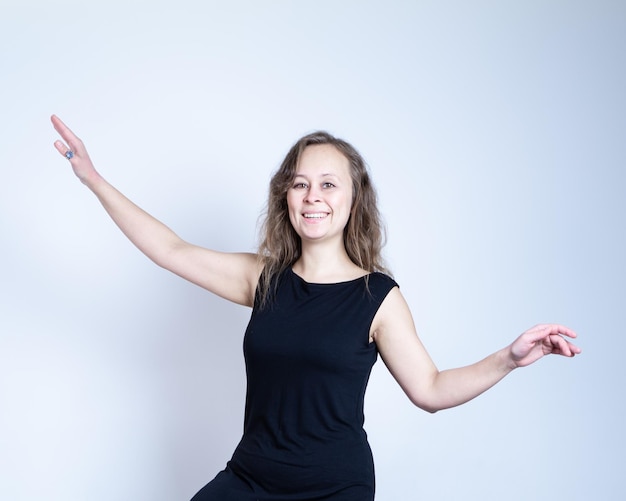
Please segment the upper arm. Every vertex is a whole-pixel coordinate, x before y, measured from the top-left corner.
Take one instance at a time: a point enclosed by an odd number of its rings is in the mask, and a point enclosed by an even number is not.
[[[191,282],[223,298],[245,306],[253,306],[254,296],[261,271],[261,265],[256,254],[248,253],[230,253],[215,251],[181,241],[162,257],[157,264]]]
[[[413,403],[421,408],[429,410],[428,395],[438,371],[436,367],[422,343],[417,334],[410,310],[399,289],[395,286],[389,293],[381,305],[372,324],[372,337],[376,344],[381,357],[393,376]]]

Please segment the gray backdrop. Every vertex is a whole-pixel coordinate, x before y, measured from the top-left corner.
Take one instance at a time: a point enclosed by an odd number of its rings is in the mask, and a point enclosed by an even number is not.
[[[309,130],[326,129],[356,144],[370,164],[390,233],[385,256],[413,311],[420,335],[440,369],[470,363],[498,349],[536,322],[562,322],[579,331],[584,354],[573,360],[552,357],[511,375],[491,391],[465,406],[431,415],[412,406],[380,362],[375,367],[366,402],[367,430],[375,453],[379,501],[412,499],[607,500],[621,498],[624,390],[625,174],[626,3],[619,1],[237,1],[86,1],[3,0],[0,10],[1,75],[0,222],[2,253],[0,287],[0,498],[8,500],[187,500],[226,464],[241,434],[245,385],[241,345],[249,310],[224,302],[154,266],[128,243],[51,145],[56,138],[48,117],[56,112],[85,140],[97,168],[119,189],[192,242],[222,250],[253,250],[269,177],[293,142]]]

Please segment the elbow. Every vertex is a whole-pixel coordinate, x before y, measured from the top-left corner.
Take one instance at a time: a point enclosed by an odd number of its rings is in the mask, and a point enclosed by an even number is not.
[[[436,406],[421,404],[414,404],[418,407],[422,410],[423,410],[431,414],[435,414],[436,413],[440,410],[442,410],[442,408]]]
[[[439,391],[435,383],[435,378],[438,373],[435,373],[429,382],[424,378],[420,384],[408,384],[402,385],[403,390],[413,405],[431,414],[435,413],[453,406],[453,402]]]
[[[166,270],[176,273],[177,263],[181,260],[179,252],[183,247],[183,242],[179,240],[179,241],[169,243],[169,245],[163,245],[162,247],[154,249],[151,253],[146,253],[147,257],[158,266]]]
[[[446,408],[436,404],[436,402],[431,402],[426,400],[422,398],[417,398],[409,396],[409,398],[414,405],[422,410],[427,412],[431,414],[434,414],[440,410]]]

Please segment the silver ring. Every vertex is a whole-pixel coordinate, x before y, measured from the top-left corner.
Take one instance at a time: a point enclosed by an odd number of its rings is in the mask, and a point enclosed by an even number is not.
[[[65,154],[65,157],[69,160],[73,158],[74,156],[74,152],[73,154],[72,150],[67,150]]]

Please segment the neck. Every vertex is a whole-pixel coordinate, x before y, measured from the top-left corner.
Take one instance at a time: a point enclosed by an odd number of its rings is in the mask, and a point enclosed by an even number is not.
[[[338,282],[360,277],[367,273],[351,261],[342,242],[340,246],[318,245],[311,243],[305,246],[303,241],[301,257],[294,263],[293,268],[294,272],[306,280],[312,282],[324,283],[325,282]]]

